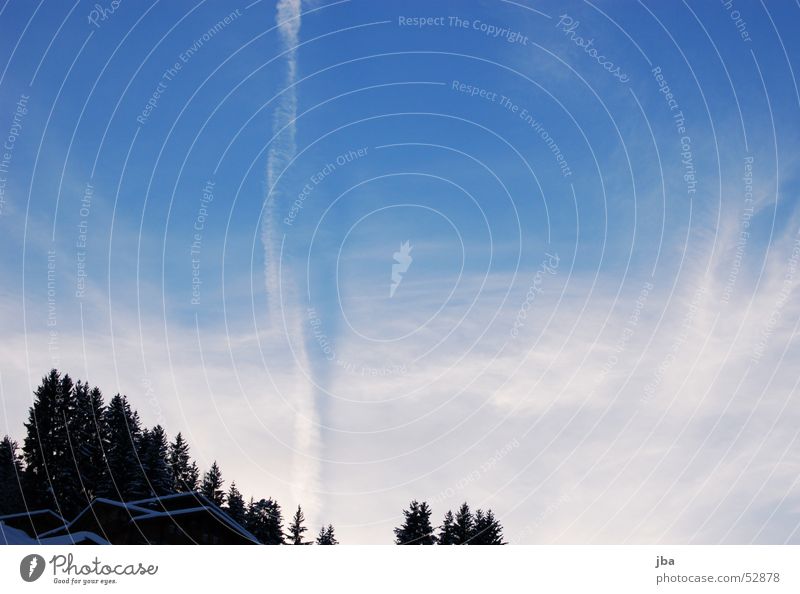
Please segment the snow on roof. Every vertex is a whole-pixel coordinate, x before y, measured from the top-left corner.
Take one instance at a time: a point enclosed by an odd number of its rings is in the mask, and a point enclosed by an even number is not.
[[[238,532],[254,542],[259,542],[255,536],[233,519],[205,496],[198,492],[184,492],[158,497],[154,497],[132,501],[127,503],[104,498],[96,498],[70,522],[41,534],[38,542],[45,544],[70,544],[85,538],[97,544],[109,544],[106,540],[91,532],[84,531],[70,532],[70,527],[74,525],[97,504],[107,505],[124,509],[129,512],[131,522],[153,519],[159,517],[179,515],[207,511],[234,531]],[[165,500],[172,500],[181,497],[190,497],[201,505],[188,508],[169,510],[154,510],[143,505],[158,503]],[[63,522],[63,518],[49,510],[40,510],[35,512],[14,514],[0,518],[10,518],[40,513],[50,513]],[[32,543],[37,542],[22,531],[5,526],[0,523],[4,531],[13,531],[12,538],[19,538],[15,533],[20,532]]]
[[[6,525],[0,521],[0,534],[7,545],[70,545],[83,542],[88,541],[94,544],[109,544],[106,540],[91,532],[85,531],[77,532],[73,534],[53,537],[36,539],[29,536],[23,531]]]
[[[35,515],[48,514],[53,516],[59,520],[63,522],[65,521],[60,515],[56,513],[49,509],[41,509],[37,510],[33,510],[28,512],[22,512],[0,516],[0,522],[3,522],[5,520],[16,518],[24,516],[30,517]]]
[[[7,545],[20,545],[37,544],[37,541],[29,536],[22,530],[5,525],[4,523],[0,521],[0,539]]]
[[[108,505],[114,507],[122,508],[128,511],[131,518],[135,515],[150,511],[149,509],[139,507],[130,503],[126,503],[114,500],[99,497],[94,499],[71,521],[63,525],[41,534],[40,537],[46,538],[69,537],[70,534],[75,535],[85,532],[83,531],[70,532],[70,528],[74,525],[88,512],[93,509],[96,504]],[[97,544],[103,544],[107,542],[99,536],[96,537],[104,542]]]
[[[69,545],[81,543],[85,541],[100,545],[108,545],[109,542],[96,534],[88,531],[80,531],[74,533],[58,536],[46,538],[41,538],[39,541],[40,544],[49,545]]]
[[[138,506],[132,503],[126,503],[114,500],[99,497],[92,500],[73,520],[66,524],[67,529],[74,524],[85,514],[97,504],[102,504],[122,508],[128,511],[131,516],[150,511],[150,510]],[[60,528],[54,529],[59,530]]]

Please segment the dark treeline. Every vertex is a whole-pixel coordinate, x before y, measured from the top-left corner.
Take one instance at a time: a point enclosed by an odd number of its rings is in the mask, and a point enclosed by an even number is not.
[[[143,427],[139,416],[124,395],[116,394],[106,405],[101,391],[54,369],[41,380],[25,424],[26,433],[20,453],[18,444],[7,435],[0,442],[0,515],[49,508],[68,520],[73,518],[96,497],[129,501],[184,492],[200,492],[253,534],[263,544],[312,545],[306,536],[305,517],[299,505],[285,532],[281,507],[275,499],[245,499],[233,480],[226,492],[221,469],[216,462],[202,475],[190,454],[189,445],[180,432],[170,443],[166,431],[159,425],[149,428]],[[404,514],[403,524],[394,530],[396,544],[503,545],[503,529],[491,510],[471,510],[466,502],[454,514],[449,510],[438,527],[431,525],[431,510],[427,503],[414,500]],[[320,545],[338,545],[333,525],[321,526],[315,542]]]
[[[265,544],[311,544],[305,537],[304,515],[299,505],[288,530],[284,532],[282,509],[273,498],[246,501],[233,481],[226,492],[221,470],[216,462],[201,476],[197,464],[191,459],[188,443],[179,432],[171,443],[161,425],[150,428],[143,427],[138,414],[131,406],[126,396],[117,394],[106,405],[101,391],[54,369],[42,379],[29,412],[21,454],[17,443],[6,435],[0,443],[0,515],[39,509],[51,509],[70,520],[97,497],[128,501],[183,492],[199,491]],[[338,544],[332,524],[321,528],[316,542],[323,545]]]
[[[435,530],[431,523],[431,510],[427,503],[414,500],[410,504],[408,509],[403,511],[404,521],[402,525],[394,530],[396,545],[504,545],[503,536],[503,529],[490,508],[485,512],[479,508],[473,513],[466,502],[462,504],[455,515],[450,510],[446,513],[440,526]]]

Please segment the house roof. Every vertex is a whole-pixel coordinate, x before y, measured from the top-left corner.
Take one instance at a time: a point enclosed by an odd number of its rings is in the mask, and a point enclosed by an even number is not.
[[[202,513],[210,513],[233,531],[237,532],[256,543],[260,542],[255,536],[242,526],[231,518],[212,502],[210,505],[206,505],[183,509],[174,510],[154,511],[132,518],[131,522],[137,523],[158,518],[179,516],[184,515]]]
[[[110,544],[108,541],[92,532],[86,531],[80,531],[78,532],[57,536],[39,539],[39,544],[52,545],[60,545],[83,544],[89,543],[93,544],[106,545]]]
[[[29,536],[23,530],[11,527],[0,521],[0,535],[5,544],[10,545],[36,545],[34,544],[49,545],[80,544],[84,543],[101,544],[109,544],[106,540],[93,533],[84,531],[61,536],[33,538]]]
[[[209,513],[218,521],[232,531],[240,534],[247,539],[255,543],[260,542],[254,535],[225,513],[214,503],[201,493],[197,492],[185,492],[158,497],[154,497],[132,501],[126,503],[104,498],[96,498],[70,522],[44,533],[40,535],[40,541],[46,539],[68,539],[77,540],[79,534],[86,538],[90,535],[106,544],[106,540],[92,532],[76,530],[71,531],[86,514],[92,512],[96,506],[109,506],[119,508],[128,512],[129,518],[128,523],[134,523],[145,522],[160,518],[202,513]],[[181,503],[181,499],[187,499],[186,503],[192,506],[172,508],[173,505]],[[71,544],[70,540],[60,543],[53,542],[49,544]]]
[[[13,545],[37,544],[37,541],[29,536],[23,530],[6,525],[4,522],[0,521],[0,544]]]
[[[192,507],[203,506],[217,506],[200,492],[194,491],[190,491],[136,500],[129,502],[129,505],[134,505],[142,508],[146,508],[149,511],[155,509],[163,510],[172,508],[177,505],[181,505],[181,500],[190,500]],[[183,503],[184,509],[188,503]]]
[[[21,530],[29,537],[39,536],[55,529],[62,528],[66,522],[60,515],[48,509],[34,510],[0,516],[0,521],[8,528],[12,528]]]
[[[60,515],[48,509],[42,509],[38,510],[33,510],[29,512],[22,512],[0,516],[0,522],[17,518],[21,518],[25,517],[29,518],[41,515],[48,515],[53,517],[53,518],[62,522],[67,522]]]
[[[95,498],[71,521],[65,524],[40,535],[42,537],[52,537],[73,534],[78,534],[86,531],[77,531],[73,532],[69,529],[74,526],[88,513],[98,506],[109,506],[123,509],[129,512],[131,517],[149,511],[148,509],[142,508],[130,503],[126,503],[104,498]]]

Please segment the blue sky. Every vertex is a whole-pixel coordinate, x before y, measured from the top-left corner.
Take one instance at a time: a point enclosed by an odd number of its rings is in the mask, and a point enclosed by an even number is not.
[[[511,542],[770,542],[799,542],[796,376],[798,193],[798,10],[792,2],[392,2],[118,3],[11,2],[0,7],[0,134],[9,137],[0,216],[2,353],[0,376],[1,428],[19,439],[32,388],[52,365],[132,398],[146,423],[186,433],[203,468],[215,458],[246,494],[277,497],[287,510],[302,503],[313,525],[333,521],[343,542],[388,543],[402,508],[412,498],[429,499],[437,517],[463,500],[496,510]],[[396,253],[406,241],[411,259],[391,294]]]

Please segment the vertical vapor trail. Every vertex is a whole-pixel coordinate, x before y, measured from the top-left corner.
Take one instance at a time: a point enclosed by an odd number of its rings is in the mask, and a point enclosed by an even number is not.
[[[270,329],[275,330],[285,323],[289,334],[286,340],[294,340],[296,360],[290,363],[293,367],[292,393],[285,395],[295,412],[294,430],[293,491],[306,510],[306,516],[311,520],[316,514],[318,507],[317,496],[319,477],[319,465],[318,458],[319,438],[313,387],[301,373],[301,369],[310,369],[304,338],[304,330],[300,308],[290,275],[285,275],[282,287],[279,276],[280,238],[277,229],[277,223],[281,193],[275,183],[296,153],[296,133],[297,97],[294,85],[297,75],[297,61],[296,50],[301,22],[301,0],[279,0],[276,10],[276,19],[286,66],[283,92],[273,114],[272,135],[282,131],[269,148],[267,162],[267,191],[265,213],[262,226],[262,239],[265,255],[265,277]],[[277,303],[282,294],[284,299],[282,304]],[[288,268],[284,262],[284,271]],[[282,312],[283,320],[278,315]]]

